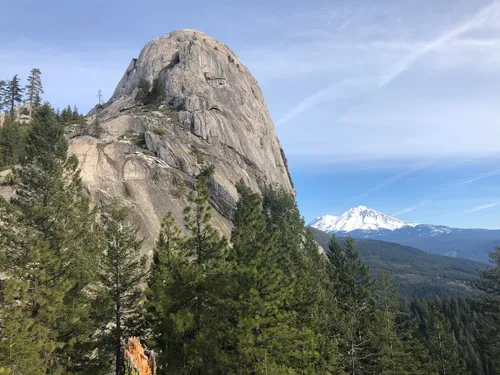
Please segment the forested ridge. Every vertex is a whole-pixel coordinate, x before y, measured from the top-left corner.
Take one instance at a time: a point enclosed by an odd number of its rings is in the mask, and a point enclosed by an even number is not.
[[[478,271],[487,269],[489,264],[458,258],[454,258],[428,253],[418,249],[390,242],[368,239],[354,239],[357,250],[370,267],[371,271],[375,275],[382,270],[389,274],[397,286],[400,297],[410,299],[431,297],[470,296],[477,293],[473,285],[479,276]],[[310,228],[316,240],[326,250],[332,236],[314,228]],[[344,243],[347,239],[339,236],[338,241]]]
[[[239,200],[232,220],[233,228],[230,238],[225,238],[212,226],[209,186],[215,168],[200,157],[196,182],[188,194],[183,223],[176,222],[172,214],[165,216],[151,260],[141,257],[141,241],[134,226],[128,222],[126,208],[119,201],[92,204],[81,181],[77,158],[69,154],[64,122],[49,103],[33,106],[32,121],[24,125],[25,138],[9,182],[16,192],[10,201],[0,199],[0,273],[2,277],[0,315],[0,374],[134,374],[123,348],[129,337],[137,337],[148,351],[155,352],[156,374],[416,374],[499,374],[500,248],[492,252],[493,268],[481,272],[475,285],[476,295],[469,298],[402,300],[394,284],[384,271],[373,276],[351,237],[342,242],[331,237],[326,254],[320,251],[312,233],[305,226],[293,196],[278,187],[262,185],[262,194],[253,191],[242,183],[238,185]],[[21,126],[14,119],[11,126]]]

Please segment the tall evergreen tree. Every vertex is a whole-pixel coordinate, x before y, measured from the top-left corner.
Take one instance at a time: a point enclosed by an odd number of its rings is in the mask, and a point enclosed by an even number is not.
[[[72,119],[73,121],[77,121],[80,117],[80,115],[78,109],[76,105],[74,105],[72,113]]]
[[[41,79],[41,71],[37,68],[33,68],[31,71],[29,76],[27,80],[28,82],[25,88],[25,93],[26,91],[27,98],[29,105],[29,115],[31,119],[32,113],[33,108],[36,108],[36,104],[40,105],[41,98],[41,94],[44,93],[42,84]]]
[[[213,167],[204,168],[196,178],[195,190],[189,196],[190,205],[185,209],[185,223],[188,234],[185,238],[179,239],[173,221],[167,217],[155,251],[154,262],[148,288],[148,302],[149,320],[152,324],[154,346],[159,351],[158,372],[162,374],[216,374],[221,373],[219,366],[223,343],[229,340],[224,318],[227,314],[226,299],[228,292],[227,278],[228,266],[226,259],[228,255],[228,243],[211,225],[211,209],[208,202],[209,196],[208,186]]]
[[[66,125],[70,123],[73,119],[73,112],[70,105],[68,103],[68,106],[62,110],[61,115],[61,121]]]
[[[289,309],[296,312],[295,327],[300,330],[310,330],[315,332],[318,350],[321,354],[315,370],[319,372],[327,372],[338,366],[338,351],[336,338],[332,331],[332,326],[338,326],[338,304],[332,297],[329,273],[330,266],[328,260],[314,239],[309,230],[305,230],[304,225],[294,197],[282,188],[273,188],[267,185],[263,189],[263,209],[270,231],[274,232],[279,250],[279,265],[286,277],[294,281],[293,294],[288,300]]]
[[[396,322],[398,307],[398,297],[396,289],[389,277],[385,272],[381,272],[377,277],[374,286],[374,295],[377,305],[375,316],[376,321],[375,324],[375,345],[378,351],[374,367],[377,374],[386,375],[406,375],[410,374],[407,366],[408,362],[404,350],[402,341],[399,336],[396,327]]]
[[[148,99],[149,93],[151,89],[151,85],[149,81],[144,79],[140,79],[138,85],[138,90],[135,99],[142,104],[149,104]]]
[[[158,350],[158,374],[168,374],[169,368],[182,366],[182,334],[177,333],[174,319],[171,319],[170,313],[182,307],[183,296],[185,289],[182,271],[187,265],[188,261],[183,250],[181,233],[175,222],[173,215],[169,212],[163,219],[159,236],[153,254],[153,261],[150,270],[146,292],[146,317],[147,325],[152,334],[151,346]]]
[[[275,189],[269,186],[263,188],[263,209],[270,231],[275,233],[276,239],[276,245],[280,250],[278,256],[280,257],[279,264],[286,276],[292,280],[301,280],[294,287],[294,293],[289,302],[291,306],[298,314],[298,324],[303,327],[307,327],[316,331],[322,320],[319,313],[324,306],[325,302],[324,286],[327,282],[326,264],[320,254],[318,246],[304,228],[304,223],[297,206],[294,197],[282,188]]]
[[[432,363],[436,371],[440,375],[469,375],[462,357],[460,355],[457,342],[452,331],[449,323],[441,312],[437,311],[437,309],[433,309],[428,325],[428,345]]]
[[[54,285],[47,285],[45,269],[39,266],[40,261],[47,253],[43,241],[35,232],[30,230],[20,223],[21,213],[15,206],[0,198],[0,257],[0,271],[6,279],[1,282],[0,327],[0,367],[12,374],[38,374],[43,375],[58,366],[50,366],[58,361],[54,353],[60,342],[54,337],[53,322],[53,310],[45,309],[45,305],[57,307],[61,307],[56,299],[52,299],[55,290]]]
[[[18,123],[7,119],[1,129],[0,127],[0,156],[1,160],[0,164],[7,166],[15,166],[22,160],[25,154],[26,138],[27,132],[25,127]]]
[[[267,225],[262,209],[260,196],[250,191],[248,187],[239,185],[240,197],[233,222],[234,226],[232,236],[235,266],[235,285],[237,318],[235,331],[237,354],[237,368],[234,373],[245,374],[288,374],[292,373],[301,374],[312,373],[319,358],[314,334],[311,329],[297,327],[297,311],[292,310],[288,304],[294,293],[294,280],[286,276],[279,264],[281,248],[276,243],[277,232],[273,232]]]
[[[406,373],[410,375],[437,375],[435,368],[430,361],[430,355],[429,350],[426,344],[425,338],[419,331],[417,326],[412,326],[412,328],[404,333],[404,339],[403,343],[404,353],[404,358],[401,359],[403,368]]]
[[[68,145],[63,129],[56,120],[54,112],[48,105],[44,105],[36,114],[27,138],[26,157],[22,160],[21,167],[15,170],[16,194],[12,202],[21,213],[20,219],[23,226],[38,233],[43,239],[51,255],[50,260],[59,267],[52,267],[50,263],[40,265],[51,277],[65,285],[72,285],[62,296],[63,308],[57,310],[57,328],[58,340],[65,344],[57,350],[61,360],[66,359],[65,367],[73,370],[83,366],[83,360],[89,355],[84,346],[90,339],[95,329],[88,318],[92,293],[89,293],[97,278],[101,238],[95,211],[91,209],[81,181],[76,156],[68,156]]]
[[[65,267],[52,252],[40,235],[29,235],[25,229],[21,234],[25,236],[22,241],[18,241],[9,251],[19,251],[24,254],[23,262],[19,264],[11,263],[5,270],[8,277],[3,288],[3,302],[1,310],[3,325],[0,335],[0,366],[8,368],[15,374],[59,374],[63,372],[67,358],[57,351],[65,346],[58,336],[59,320],[64,309],[64,297],[75,286],[71,281],[53,276],[62,273]],[[23,246],[29,246],[28,250]]]
[[[372,324],[375,320],[374,300],[371,295],[370,286],[371,280],[368,266],[360,258],[353,239],[348,237],[344,248],[337,243],[333,236],[329,248],[329,257],[333,270],[334,278],[333,282],[337,285],[337,297],[342,319],[338,334],[340,338],[339,347],[342,365],[346,373],[353,375],[361,375],[371,371],[377,352],[374,345]]]
[[[494,374],[500,374],[500,247],[496,247],[494,251],[490,253],[490,258],[492,263],[492,267],[484,271],[480,272],[480,278],[475,287],[481,292],[480,299],[483,310],[483,316],[481,322],[482,350],[488,354],[491,369],[489,370]]]
[[[99,364],[107,369],[113,368],[116,375],[124,374],[125,364],[123,354],[123,349],[126,339],[133,336],[140,336],[141,318],[141,305],[143,301],[141,285],[145,277],[146,258],[140,255],[142,243],[137,236],[137,229],[132,227],[125,222],[127,215],[126,209],[116,201],[109,205],[104,207],[105,214],[104,221],[104,236],[105,240],[104,253],[100,273],[100,286],[95,310],[97,315],[96,319],[100,320],[98,349],[100,356],[104,363]]]
[[[6,104],[6,91],[7,85],[6,81],[2,80],[0,80],[0,112],[1,112]]]
[[[11,116],[11,120],[14,120],[14,111],[16,104],[20,104],[23,98],[22,94],[24,90],[20,87],[20,81],[16,73],[12,79],[12,80],[8,81],[5,92],[4,100],[10,111]]]
[[[36,93],[33,100],[33,108],[39,108],[42,104],[42,99],[40,93]]]
[[[491,350],[494,346],[490,344],[492,338],[487,334],[491,327],[490,323],[484,313],[484,307],[480,299],[467,297],[463,298],[449,297],[444,299],[438,299],[414,302],[413,305],[429,304],[428,311],[435,307],[443,314],[451,325],[452,330],[458,343],[460,354],[465,361],[470,372],[474,375],[490,375],[495,373],[492,359],[496,357]]]

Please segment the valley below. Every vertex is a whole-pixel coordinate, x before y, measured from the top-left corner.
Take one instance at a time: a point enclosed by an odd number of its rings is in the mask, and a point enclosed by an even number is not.
[[[478,280],[478,271],[488,269],[488,264],[465,259],[453,258],[426,252],[416,248],[379,240],[355,238],[355,243],[362,259],[366,261],[374,277],[381,271],[387,272],[397,285],[401,296],[405,298],[411,298],[459,296],[473,296],[476,292],[472,284]],[[332,235],[310,227],[316,240],[326,252]],[[345,237],[338,236],[337,241],[345,243]]]

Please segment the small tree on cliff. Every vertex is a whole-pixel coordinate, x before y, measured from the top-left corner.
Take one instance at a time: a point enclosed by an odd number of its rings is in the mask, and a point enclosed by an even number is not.
[[[23,90],[20,85],[20,81],[17,74],[7,83],[4,93],[4,101],[10,110],[11,120],[15,119],[14,118],[14,109],[17,104],[21,103],[23,96],[22,97]]]
[[[31,70],[30,75],[27,80],[28,82],[25,88],[28,102],[29,104],[29,113],[30,119],[32,116],[32,110],[38,105],[40,105],[41,100],[41,96],[44,92],[41,80],[41,72],[39,68],[35,68]]]

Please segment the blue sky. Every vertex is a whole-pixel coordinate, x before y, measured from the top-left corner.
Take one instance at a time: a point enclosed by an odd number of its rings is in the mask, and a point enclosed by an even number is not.
[[[340,214],[350,207],[362,204],[409,221],[464,227],[500,228],[500,41],[500,1],[466,0],[423,1],[419,0],[255,1],[193,1],[188,2],[156,1],[18,1],[2,7],[3,16],[0,25],[0,78],[10,78],[15,72],[24,78],[33,66],[42,70],[47,100],[60,107],[74,103],[85,112],[96,103],[99,88],[109,97],[129,62],[150,39],[176,29],[193,28],[206,32],[230,46],[259,81],[289,160],[301,210],[307,221],[323,214]]]

